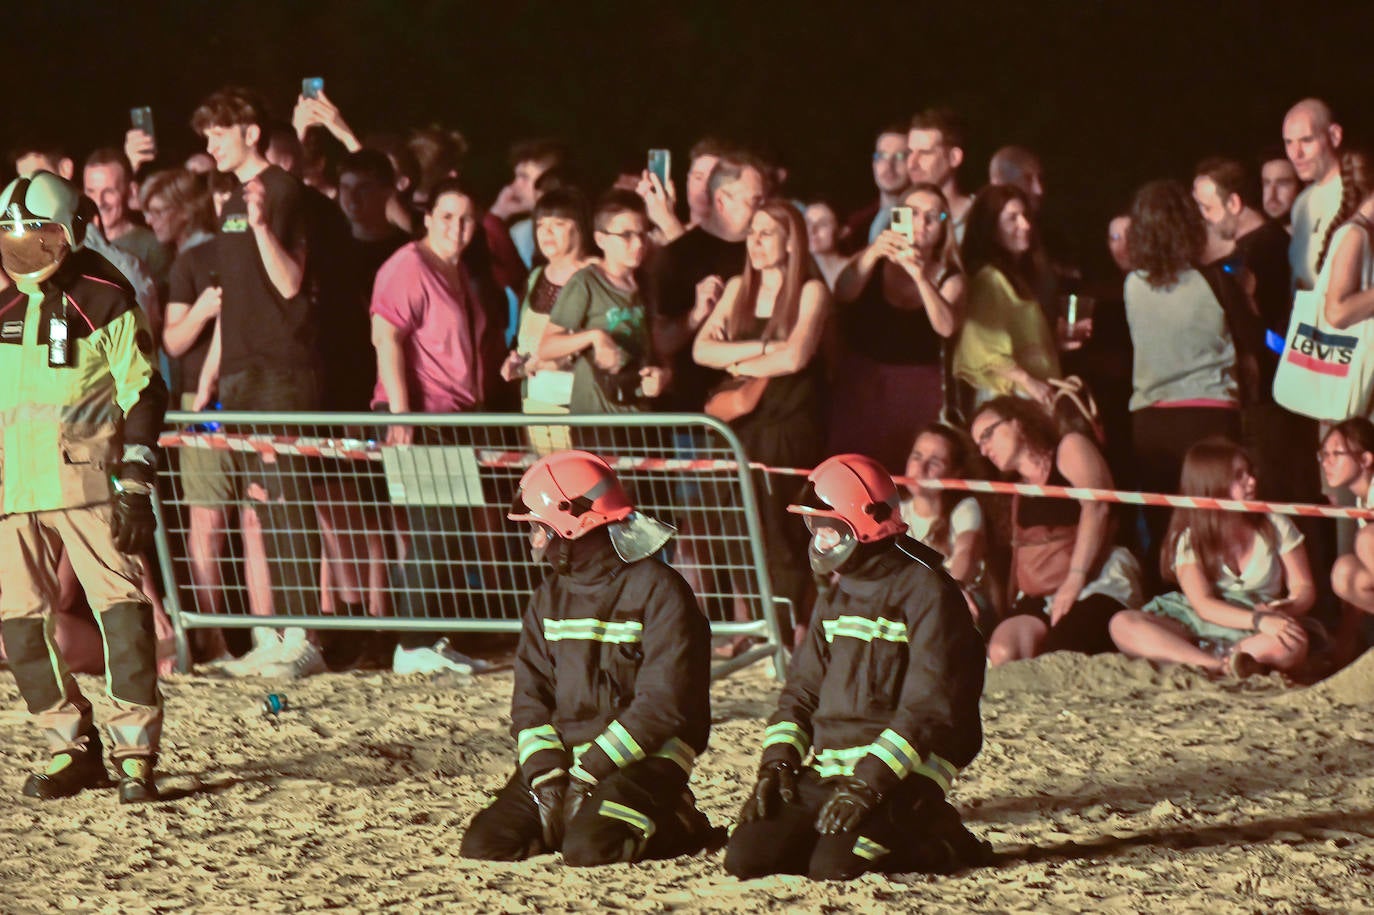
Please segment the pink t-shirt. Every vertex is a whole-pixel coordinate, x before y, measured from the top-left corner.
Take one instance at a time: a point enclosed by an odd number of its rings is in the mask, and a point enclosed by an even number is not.
[[[439,413],[472,411],[478,408],[482,399],[482,372],[478,344],[487,321],[461,264],[455,269],[441,261],[420,241],[404,245],[382,265],[375,278],[370,313],[381,317],[401,331],[406,365],[406,382],[413,412]],[[388,401],[380,378],[374,388],[373,405]]]

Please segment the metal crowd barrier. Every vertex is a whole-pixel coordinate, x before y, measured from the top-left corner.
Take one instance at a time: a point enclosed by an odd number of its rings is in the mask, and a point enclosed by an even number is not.
[[[523,471],[542,455],[570,446],[592,451],[612,463],[640,510],[679,528],[663,555],[691,584],[716,637],[752,636],[755,646],[714,668],[717,677],[771,656],[779,677],[785,669],[784,633],[766,563],[755,483],[738,440],[725,424],[702,415],[544,416],[513,414],[398,415],[169,412],[162,440],[166,469],[159,494],[157,550],[182,671],[190,668],[189,630],[256,626],[451,632],[519,632],[522,611],[546,570],[530,557],[527,528],[505,519]],[[408,430],[413,443],[388,445],[401,430]],[[266,491],[250,484],[266,479]]]

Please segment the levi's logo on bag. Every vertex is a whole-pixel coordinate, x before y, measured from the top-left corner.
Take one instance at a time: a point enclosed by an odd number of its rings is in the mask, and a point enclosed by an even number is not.
[[[1313,372],[1344,378],[1348,375],[1359,340],[1356,336],[1324,332],[1305,322],[1298,324],[1291,341],[1286,360]]]

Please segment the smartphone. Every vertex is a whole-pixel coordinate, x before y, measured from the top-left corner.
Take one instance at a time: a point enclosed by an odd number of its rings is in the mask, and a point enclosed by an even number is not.
[[[306,98],[311,99],[318,98],[322,92],[324,87],[324,79],[321,77],[307,77],[302,80],[302,95]]]
[[[1078,296],[1074,294],[1069,294],[1067,298],[1065,310],[1065,315],[1070,334],[1073,332],[1073,328],[1077,321],[1078,311]]]
[[[155,138],[152,109],[147,106],[132,108],[130,112],[131,126],[146,133],[151,138]]]
[[[215,270],[210,270],[208,276],[208,281],[209,287],[220,287],[221,283],[219,273]]]
[[[912,209],[907,206],[894,206],[891,213],[890,224],[891,229],[904,237],[908,243],[914,243],[914,227]]]
[[[670,178],[671,164],[671,152],[667,149],[649,149],[648,154],[648,171],[657,176],[662,185],[666,190]]]

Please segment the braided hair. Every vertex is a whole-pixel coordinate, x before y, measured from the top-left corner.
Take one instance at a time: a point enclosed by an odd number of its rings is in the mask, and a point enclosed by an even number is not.
[[[1374,189],[1374,161],[1368,153],[1360,149],[1348,149],[1341,152],[1339,158],[1342,189],[1340,202],[1337,212],[1330,222],[1325,233],[1317,262],[1316,270],[1319,274],[1328,256],[1332,238],[1336,230],[1353,216],[1362,202]]]

